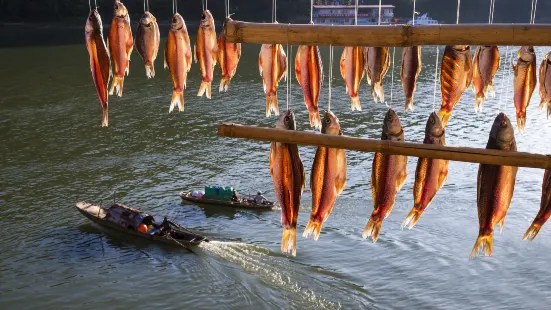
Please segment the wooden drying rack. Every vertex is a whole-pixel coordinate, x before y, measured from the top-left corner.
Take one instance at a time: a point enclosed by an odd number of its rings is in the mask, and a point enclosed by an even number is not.
[[[513,24],[470,24],[448,25],[403,25],[365,26],[313,25],[252,23],[237,21],[227,21],[224,31],[228,42],[270,44],[356,46],[402,46],[425,45],[450,45],[551,46],[551,25]],[[283,130],[279,129],[224,123],[218,126],[218,136],[266,141],[273,141],[315,146],[322,146],[367,152],[373,152],[476,163],[547,169],[551,169],[551,156],[521,152],[510,152],[477,148],[442,146],[438,145],[388,141],[344,136],[324,135],[319,133]]]

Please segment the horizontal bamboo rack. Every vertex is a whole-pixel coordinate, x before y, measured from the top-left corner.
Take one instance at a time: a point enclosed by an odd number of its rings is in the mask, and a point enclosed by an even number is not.
[[[551,156],[521,152],[509,152],[496,150],[462,147],[457,147],[401,142],[331,135],[309,132],[296,131],[240,125],[231,123],[224,123],[218,126],[218,136],[242,138],[264,141],[273,141],[315,146],[321,146],[366,152],[378,152],[396,155],[402,155],[426,158],[433,158],[465,162],[523,167],[547,169],[551,168]]]
[[[230,42],[269,44],[279,44],[332,46],[405,46],[428,45],[464,45],[531,46],[551,46],[551,24],[457,24],[419,25],[361,25],[357,26],[345,25],[278,24],[268,23],[253,23],[238,21],[228,21],[225,28],[226,39]]]

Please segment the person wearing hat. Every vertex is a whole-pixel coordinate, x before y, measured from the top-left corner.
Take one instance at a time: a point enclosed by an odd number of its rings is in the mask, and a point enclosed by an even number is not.
[[[255,197],[255,203],[257,204],[261,204],[267,199],[261,194],[263,193],[259,191]]]

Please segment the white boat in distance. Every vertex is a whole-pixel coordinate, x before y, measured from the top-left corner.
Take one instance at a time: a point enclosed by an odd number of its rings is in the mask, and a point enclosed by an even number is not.
[[[417,18],[415,18],[415,24],[418,25],[423,25],[438,24],[438,21],[431,18],[426,15],[429,13],[426,13]],[[413,20],[410,20],[406,23],[409,24],[413,24]]]

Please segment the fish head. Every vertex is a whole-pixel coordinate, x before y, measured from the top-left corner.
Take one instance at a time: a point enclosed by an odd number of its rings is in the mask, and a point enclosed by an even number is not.
[[[443,135],[445,131],[444,127],[441,120],[438,116],[436,112],[432,112],[430,115],[426,125],[425,133],[433,137],[439,137]]]
[[[382,136],[381,140],[403,140],[403,130],[400,119],[394,110],[391,107],[386,114],[384,119]],[[402,137],[402,139],[399,138]]]
[[[322,124],[321,132],[325,134],[342,135],[342,130],[341,132],[340,124],[338,119],[331,111],[327,111],[323,119]]]
[[[498,148],[502,150],[509,150],[514,142],[515,140],[514,133],[514,129],[509,119],[505,113],[501,112],[495,119],[490,133],[490,140],[493,140]]]
[[[277,129],[296,130],[296,124],[294,114],[294,112],[290,109],[283,113],[280,117],[276,125]]]
[[[114,16],[117,17],[125,17],[128,15],[128,11],[127,9],[122,2],[118,1],[116,1],[114,5]]]
[[[153,26],[153,22],[157,21],[156,20],[156,19],[151,13],[146,11],[140,20],[140,24],[145,27],[149,27],[148,28]]]
[[[536,57],[535,52],[533,46],[523,46],[519,49],[518,54],[518,59],[519,59],[525,62],[535,62]]]
[[[90,33],[94,31],[103,31],[101,18],[99,12],[95,9],[94,9],[90,11],[86,24],[85,29],[86,33]]]
[[[185,25],[184,20],[180,14],[179,13],[175,13],[173,16],[171,23],[171,30],[176,31],[180,30],[185,28]]]
[[[454,45],[452,46],[454,50],[458,52],[462,52],[467,50],[471,48],[470,47],[469,45]]]
[[[547,65],[551,65],[551,52],[549,52],[544,56],[544,60]]]
[[[205,10],[202,15],[201,18],[200,26],[203,27],[209,27],[214,26],[214,19],[212,15],[209,10]]]

